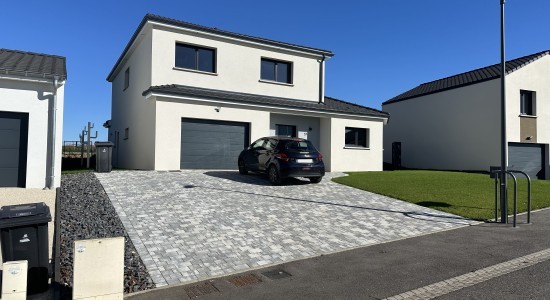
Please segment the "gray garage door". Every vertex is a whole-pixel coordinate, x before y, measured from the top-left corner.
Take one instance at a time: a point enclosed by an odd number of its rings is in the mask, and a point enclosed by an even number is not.
[[[544,178],[543,157],[543,145],[537,144],[509,143],[509,169],[518,170],[526,172],[531,178],[535,179],[540,178],[540,179]]]
[[[28,124],[28,115],[22,113],[0,112],[0,187],[25,187],[26,175],[27,144]]]
[[[195,119],[190,119],[182,118],[181,139],[181,162],[180,167],[183,169],[236,169],[238,156],[241,151],[249,145],[249,124],[245,123]]]

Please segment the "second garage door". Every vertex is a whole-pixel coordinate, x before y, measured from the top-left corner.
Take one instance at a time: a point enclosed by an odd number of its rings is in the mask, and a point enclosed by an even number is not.
[[[236,169],[238,156],[241,151],[249,145],[249,124],[247,123],[183,118],[181,128],[181,161],[180,165],[181,169]]]
[[[517,143],[509,143],[509,169],[516,170],[524,171],[533,179],[544,179],[544,168],[543,145],[539,144]]]
[[[0,187],[25,187],[27,150],[28,126],[28,114],[8,112],[0,112]]]

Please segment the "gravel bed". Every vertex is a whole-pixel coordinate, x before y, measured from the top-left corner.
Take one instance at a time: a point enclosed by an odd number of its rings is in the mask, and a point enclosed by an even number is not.
[[[60,243],[60,266],[61,284],[72,287],[73,245],[74,240],[125,236],[124,293],[128,293],[155,288],[154,284],[135,248],[127,234],[122,223],[98,179],[91,171],[82,173],[62,175],[60,197],[60,220],[61,224]]]

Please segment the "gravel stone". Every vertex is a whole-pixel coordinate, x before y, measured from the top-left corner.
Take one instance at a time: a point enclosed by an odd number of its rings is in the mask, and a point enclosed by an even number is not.
[[[60,205],[60,264],[61,284],[72,287],[73,249],[73,242],[77,240],[125,236],[125,242],[124,293],[130,293],[155,288],[153,281],[127,233],[104,189],[94,173],[90,172],[63,175],[61,180]]]

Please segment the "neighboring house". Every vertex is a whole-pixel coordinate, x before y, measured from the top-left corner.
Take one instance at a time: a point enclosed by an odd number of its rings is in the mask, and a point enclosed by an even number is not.
[[[264,136],[280,135],[307,138],[322,152],[328,170],[337,171],[382,170],[382,147],[383,127],[389,116],[381,111],[324,96],[324,62],[333,56],[333,52],[229,32],[148,14],[144,18],[107,78],[112,84],[112,119],[105,124],[109,129],[109,138],[114,144],[113,155],[114,165],[121,168],[159,170],[190,169],[236,169],[238,153],[253,141]]]
[[[0,187],[52,188],[60,186],[64,88],[64,84],[67,77],[65,58],[60,56],[4,49],[0,49]]]
[[[385,145],[384,161],[397,163],[400,156],[402,166],[410,168],[456,170],[488,171],[491,166],[500,166],[501,132],[501,117],[500,66],[498,64],[423,84],[383,103],[383,110],[389,112],[392,118],[384,132],[384,141]],[[544,51],[509,61],[506,64],[506,131],[508,146],[508,168],[526,171],[533,177],[550,179],[549,173],[550,113],[550,51]]]

